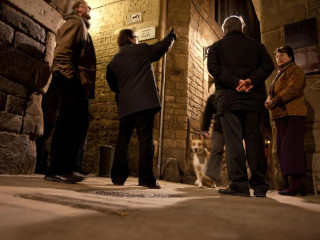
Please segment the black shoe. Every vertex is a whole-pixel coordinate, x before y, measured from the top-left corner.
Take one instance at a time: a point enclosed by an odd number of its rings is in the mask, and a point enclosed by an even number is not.
[[[83,181],[84,179],[83,177],[74,175],[75,174],[62,174],[58,175],[45,175],[44,180],[48,181],[59,182],[67,183],[71,184],[75,184],[75,183]]]
[[[225,188],[227,189],[219,189],[218,191],[220,194],[229,195],[237,196],[250,197],[250,193],[249,191],[247,192],[238,192],[233,190],[229,188]]]
[[[119,186],[123,186],[125,184],[122,182],[113,182],[114,185]]]
[[[85,171],[81,170],[82,171],[77,171],[73,172],[74,175],[79,176],[84,178],[91,173]]]
[[[293,190],[286,189],[278,192],[278,194],[282,195],[291,196],[295,196],[300,194],[302,196],[306,196],[306,192],[305,187],[304,185],[300,187]]]
[[[257,197],[266,197],[266,193],[262,192],[254,192],[254,196]]]
[[[137,185],[144,187],[155,189],[160,189],[161,188],[159,184],[156,182],[157,183],[148,184],[140,183]]]
[[[76,168],[74,171],[74,173],[78,173],[77,174],[82,176],[86,176],[90,174],[90,172],[85,171],[81,168]]]
[[[126,181],[121,178],[112,178],[112,183],[117,186],[123,186],[125,182]]]

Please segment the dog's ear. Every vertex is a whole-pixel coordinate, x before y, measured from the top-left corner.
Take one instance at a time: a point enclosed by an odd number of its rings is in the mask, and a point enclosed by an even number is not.
[[[195,140],[199,139],[195,136],[197,135],[191,134],[191,136],[189,138],[189,143],[191,147],[192,147],[192,146],[194,142],[194,140]]]

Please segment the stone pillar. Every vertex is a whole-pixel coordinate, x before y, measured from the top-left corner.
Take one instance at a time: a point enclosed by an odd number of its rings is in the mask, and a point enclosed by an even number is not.
[[[19,174],[32,174],[34,170],[36,158],[36,154],[35,139],[43,134],[43,115],[41,106],[42,96],[45,92],[50,74],[50,64],[52,60],[54,45],[54,33],[57,29],[58,24],[61,20],[61,14],[54,8],[45,1],[41,0],[28,1],[16,0],[9,0],[0,2],[0,112],[0,173]],[[63,4],[61,0],[59,4]]]

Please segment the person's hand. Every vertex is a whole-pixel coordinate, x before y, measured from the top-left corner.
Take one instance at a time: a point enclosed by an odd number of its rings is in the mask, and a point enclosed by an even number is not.
[[[209,136],[208,132],[204,131],[203,130],[200,134],[201,139],[208,139]]]
[[[236,91],[241,92],[245,91],[245,80],[240,79],[239,82],[238,86],[236,87]]]
[[[269,95],[267,99],[265,102],[265,107],[269,110],[273,109],[275,106],[275,104],[271,99]]]
[[[253,87],[253,85],[250,79],[245,79],[244,82],[245,80],[245,85],[246,87],[245,92],[249,92]]]
[[[249,92],[253,87],[253,86],[250,79],[240,79],[239,82],[238,86],[236,87],[236,91],[241,92]]]
[[[174,28],[173,28],[168,35],[170,37],[174,39],[175,41],[177,38],[177,36],[174,31]]]

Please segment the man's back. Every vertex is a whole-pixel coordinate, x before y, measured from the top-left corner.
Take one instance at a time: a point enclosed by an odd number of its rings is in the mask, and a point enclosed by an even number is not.
[[[161,108],[153,75],[152,63],[149,58],[145,44],[128,44],[120,48],[120,52],[116,54],[109,66],[115,74],[118,81],[119,95],[119,117],[141,110],[144,110],[150,108]]]
[[[274,66],[271,58],[262,44],[252,39],[245,37],[241,31],[234,31],[229,33],[222,39],[213,44],[210,48],[208,59],[208,71],[214,76],[217,92],[217,100],[219,113],[228,111],[239,110],[245,110],[262,111],[263,107],[265,86],[264,82],[273,70]],[[249,92],[241,92],[235,91],[240,79],[249,79],[252,81],[253,87]]]
[[[122,47],[119,52],[114,57],[110,65],[113,71],[116,75],[118,80],[118,85],[120,93],[124,91],[133,95],[136,93],[144,92],[151,88],[153,90],[155,86],[153,79],[153,72],[152,65],[147,52],[145,44],[129,44]]]
[[[260,61],[260,57],[262,56],[263,48],[261,44],[254,40],[250,38],[245,37],[241,32],[235,32],[232,34],[228,35],[219,42],[220,46],[219,45],[219,50],[221,53],[220,58],[222,66],[226,67],[229,71],[240,79],[247,79],[254,70],[258,65]]]
[[[119,118],[121,118],[132,113],[148,109],[160,109],[161,107],[154,75],[152,64],[152,62],[157,61],[167,52],[173,41],[171,37],[167,37],[162,40],[152,45],[144,44],[131,44],[129,43],[122,46],[117,54],[113,58],[107,68],[107,80],[112,90],[118,93],[118,108]]]

